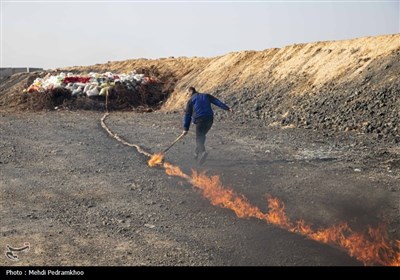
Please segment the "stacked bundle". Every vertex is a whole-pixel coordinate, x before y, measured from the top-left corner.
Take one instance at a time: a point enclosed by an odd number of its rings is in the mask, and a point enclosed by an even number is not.
[[[36,78],[30,86],[24,90],[23,95],[19,103],[24,105],[33,110],[53,109],[62,107],[72,109],[100,110],[104,110],[106,97],[108,95],[108,109],[113,110],[129,110],[140,107],[156,109],[160,107],[170,91],[164,90],[165,84],[160,77],[151,77],[133,71],[127,74],[115,74],[110,72],[102,73],[95,73],[93,72],[86,74],[60,73],[55,75],[48,74],[42,78]]]
[[[137,90],[140,85],[157,82],[154,78],[147,77],[143,74],[138,74],[134,71],[128,74],[115,74],[108,72],[101,74],[92,72],[86,75],[77,76],[72,73],[61,73],[57,75],[50,75],[50,73],[43,78],[37,78],[25,91],[29,93],[38,92],[44,92],[61,87],[70,91],[73,96],[100,96],[109,94],[116,85],[122,85],[129,91]]]

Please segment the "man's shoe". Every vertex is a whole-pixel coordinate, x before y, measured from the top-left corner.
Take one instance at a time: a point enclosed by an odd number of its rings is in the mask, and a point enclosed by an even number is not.
[[[201,153],[199,161],[200,166],[201,165],[206,161],[208,154],[207,152],[202,152],[204,153]]]
[[[194,159],[197,160],[198,158],[198,153],[194,153]]]

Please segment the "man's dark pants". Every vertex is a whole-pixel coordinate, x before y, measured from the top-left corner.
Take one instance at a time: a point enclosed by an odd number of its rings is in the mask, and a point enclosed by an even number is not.
[[[195,153],[198,155],[205,151],[205,147],[206,135],[212,126],[213,122],[213,117],[203,117],[205,118],[200,118],[196,119],[196,148]]]

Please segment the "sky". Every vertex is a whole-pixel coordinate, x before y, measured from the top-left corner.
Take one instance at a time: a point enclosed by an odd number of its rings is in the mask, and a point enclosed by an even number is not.
[[[222,1],[217,2],[199,1],[155,1],[151,2],[125,1],[1,1],[1,67],[38,67],[48,69],[70,66],[80,66],[139,58],[186,57],[211,57],[242,50],[261,50],[302,43],[332,40],[341,40],[369,36],[400,33],[400,1],[262,1],[242,2]]]

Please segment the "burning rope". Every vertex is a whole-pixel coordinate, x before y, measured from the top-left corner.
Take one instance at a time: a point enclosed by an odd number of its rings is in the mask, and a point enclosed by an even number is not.
[[[162,166],[167,174],[171,176],[176,176],[184,179],[201,191],[202,195],[210,201],[212,205],[230,209],[240,218],[256,218],[294,233],[300,234],[318,242],[335,246],[343,249],[351,256],[367,265],[377,264],[391,266],[400,266],[400,240],[392,241],[389,238],[384,226],[376,228],[369,228],[367,233],[364,234],[353,231],[346,223],[343,223],[325,228],[315,230],[303,220],[299,220],[294,223],[287,217],[284,203],[277,198],[267,197],[269,211],[266,213],[262,212],[259,208],[251,204],[246,197],[223,185],[220,180],[219,176],[208,176],[203,172],[200,173],[193,170],[191,176],[184,173],[179,167],[163,161],[164,155],[160,153],[153,155],[145,151],[138,145],[129,143],[110,130],[105,123],[105,120],[109,115],[107,107],[108,95],[106,97],[106,112],[101,119],[101,125],[107,132],[113,138],[125,145],[136,148],[139,153],[152,158],[148,161],[149,166]]]
[[[180,168],[171,164],[164,162],[162,165],[165,169],[168,175],[180,177],[185,179],[195,187],[201,191],[202,195],[210,201],[212,205],[232,210],[239,218],[256,218],[279,227],[288,231],[302,235],[319,242],[343,249],[351,256],[367,265],[377,264],[391,266],[400,266],[400,240],[392,242],[389,238],[385,226],[380,226],[376,228],[369,227],[367,233],[362,233],[356,232],[347,225],[347,223],[342,223],[325,228],[314,229],[302,219],[295,222],[291,222],[286,213],[285,207],[284,203],[277,198],[267,196],[268,208],[268,212],[264,213],[260,209],[249,202],[246,197],[223,185],[220,180],[219,176],[208,176],[203,172],[197,172],[192,169],[192,175],[190,176],[182,172]]]

